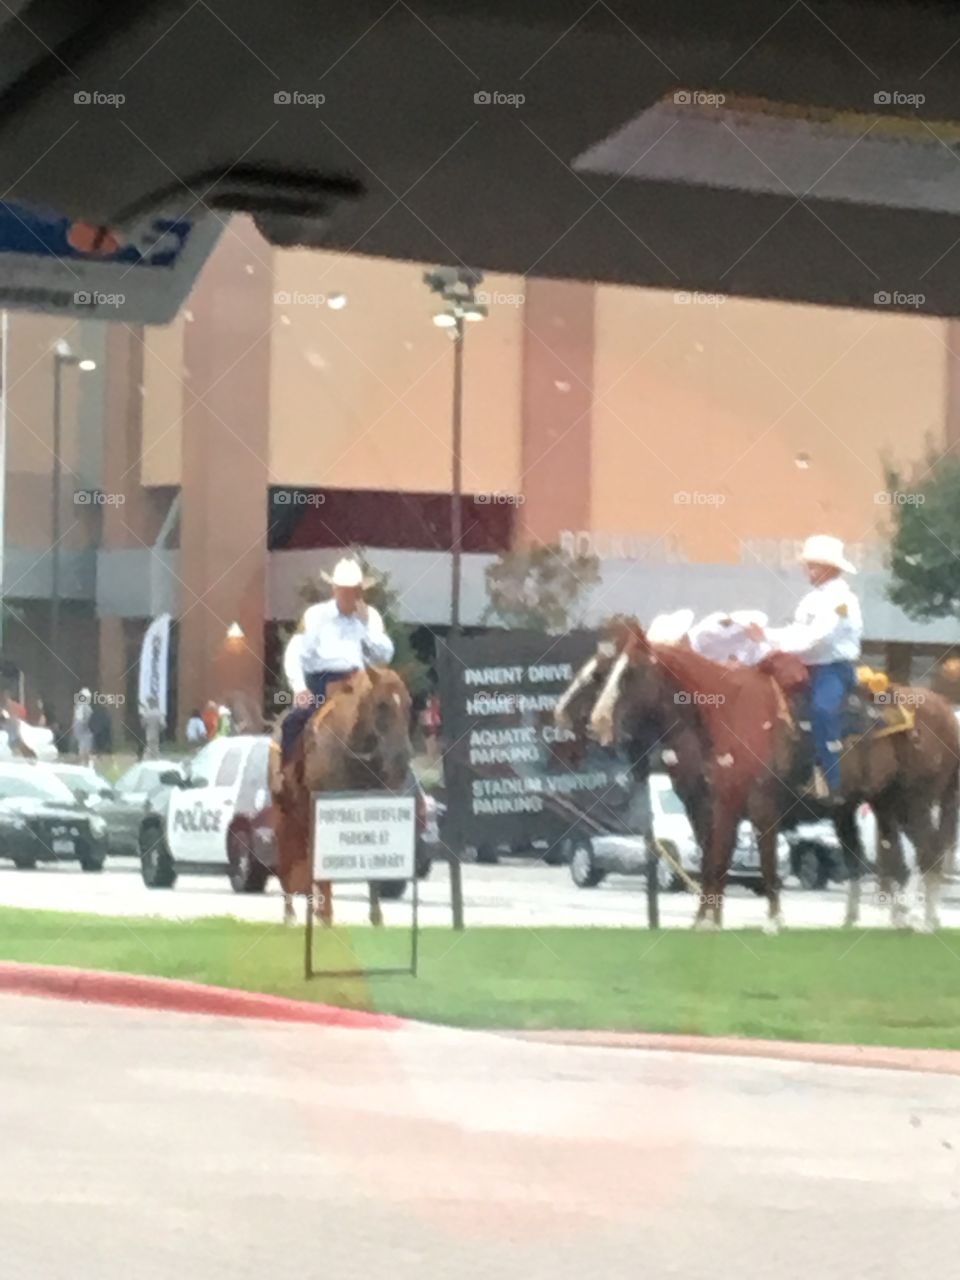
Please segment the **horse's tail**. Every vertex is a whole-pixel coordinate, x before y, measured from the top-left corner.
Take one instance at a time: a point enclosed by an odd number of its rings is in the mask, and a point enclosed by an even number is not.
[[[955,764],[951,770],[940,799],[939,826],[939,851],[945,869],[951,869],[958,835],[958,812],[960,812],[960,765]]]

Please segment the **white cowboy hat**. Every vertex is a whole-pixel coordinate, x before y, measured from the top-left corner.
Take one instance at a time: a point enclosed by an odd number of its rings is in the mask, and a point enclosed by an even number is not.
[[[367,588],[373,584],[373,579],[365,578],[361,565],[355,558],[345,557],[338,561],[331,575],[322,570],[321,576],[328,584],[337,587]]]
[[[694,611],[690,609],[682,609],[670,614],[660,614],[654,618],[647,630],[647,640],[651,643],[663,644],[667,645],[676,644],[686,635],[694,619]]]
[[[812,535],[806,539],[799,558],[802,563],[827,565],[848,573],[855,574],[858,569],[844,556],[844,546],[842,540],[830,535]]]

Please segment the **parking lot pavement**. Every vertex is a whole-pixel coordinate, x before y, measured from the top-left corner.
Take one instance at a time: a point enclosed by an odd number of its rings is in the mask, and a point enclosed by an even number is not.
[[[894,1278],[950,1274],[944,1260],[956,1253],[960,1081],[950,1076],[525,1042],[512,1037],[425,1027],[392,1032],[312,1028],[2,996],[0,1000],[0,1127],[4,1136],[0,1205],[5,1275],[33,1280],[210,1278],[300,1280],[307,1276],[545,1280],[672,1275],[697,1280],[729,1275],[787,1280],[802,1276]]]
[[[148,890],[143,884],[135,860],[113,859],[101,874],[86,874],[73,864],[42,866],[34,870],[19,870],[0,862],[0,906],[124,915],[157,915],[174,919],[226,914],[249,920],[273,922],[281,918],[280,887],[272,880],[265,895],[234,894],[225,876],[181,875],[174,890]],[[612,876],[598,887],[584,891],[574,886],[566,869],[518,859],[492,866],[465,864],[463,870],[466,923],[476,925],[535,925],[643,926],[647,922],[643,879]],[[841,925],[845,906],[845,889],[835,887],[813,892],[788,888],[783,895],[783,910],[788,927],[832,927]],[[421,923],[428,925],[450,924],[449,881],[446,865],[436,863],[429,879],[420,883]],[[726,927],[761,926],[766,916],[766,901],[736,886],[728,891],[725,910]],[[345,885],[335,889],[336,918],[347,924],[366,921],[366,892],[363,886]],[[660,895],[661,921],[665,927],[688,927],[695,906],[688,893]],[[865,883],[861,917],[864,926],[886,926],[890,910],[879,902],[873,880]],[[946,895],[941,915],[945,927],[960,927],[960,887],[954,885]],[[387,924],[403,924],[410,920],[410,892],[402,901],[383,904]]]

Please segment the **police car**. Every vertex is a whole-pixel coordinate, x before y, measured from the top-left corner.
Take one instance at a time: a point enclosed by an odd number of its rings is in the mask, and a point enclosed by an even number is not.
[[[265,735],[242,735],[216,738],[202,747],[185,768],[183,778],[173,772],[159,779],[165,787],[153,812],[147,813],[141,823],[139,841],[142,879],[149,888],[172,888],[180,872],[229,873],[237,891],[262,892],[271,870],[249,854],[253,824],[262,823],[269,810],[268,769],[270,738]]]
[[[277,864],[268,779],[271,738],[265,734],[216,738],[204,746],[182,771],[173,769],[160,775],[161,790],[150,796],[150,809],[141,822],[139,840],[141,872],[144,883],[148,888],[172,888],[180,873],[225,873],[237,893],[262,893]],[[430,875],[432,847],[438,839],[435,819],[432,823],[431,803],[411,773],[409,787],[416,800],[416,867],[418,879]],[[382,882],[380,891],[383,898],[399,898],[406,889],[406,880]]]

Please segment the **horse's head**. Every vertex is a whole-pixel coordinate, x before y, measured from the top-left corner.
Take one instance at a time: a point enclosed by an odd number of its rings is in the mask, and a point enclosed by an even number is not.
[[[663,719],[664,680],[656,657],[643,628],[634,618],[621,624],[619,652],[612,662],[602,689],[594,704],[589,724],[590,733],[604,746],[611,746],[618,740],[629,739],[635,742],[658,737]]]
[[[603,689],[611,669],[629,634],[626,628],[626,620],[616,616],[601,629],[596,651],[576,674],[573,680],[564,692],[554,709],[554,720],[558,727],[569,729],[581,740],[585,739],[595,704]]]
[[[353,729],[350,738],[350,748],[356,761],[373,776],[365,785],[370,785],[375,778],[380,785],[392,790],[402,789],[406,782],[412,755],[412,749],[409,735],[410,697],[405,684],[397,673],[387,668],[367,668],[367,686],[360,692]]]

